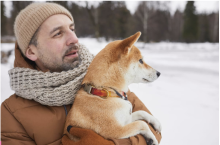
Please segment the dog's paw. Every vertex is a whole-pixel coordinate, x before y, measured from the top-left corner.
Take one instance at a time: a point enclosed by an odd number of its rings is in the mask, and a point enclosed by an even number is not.
[[[155,118],[153,120],[152,119],[150,123],[156,131],[161,132],[162,128],[162,127],[159,121]]]
[[[141,133],[144,137],[146,141],[147,145],[158,145],[158,142],[155,136],[152,132],[148,126],[147,127],[148,129],[141,131]]]
[[[145,138],[147,145],[159,145],[157,141],[153,141],[152,139],[149,139],[145,137]]]

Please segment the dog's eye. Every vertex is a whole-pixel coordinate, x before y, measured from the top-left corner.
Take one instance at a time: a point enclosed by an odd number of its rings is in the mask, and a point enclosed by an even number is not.
[[[142,64],[143,64],[143,60],[141,59],[138,61]]]

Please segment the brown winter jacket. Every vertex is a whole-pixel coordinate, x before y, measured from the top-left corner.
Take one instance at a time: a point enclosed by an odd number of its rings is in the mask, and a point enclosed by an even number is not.
[[[77,143],[70,141],[67,136],[63,135],[63,130],[65,122],[66,116],[64,106],[54,107],[42,105],[34,100],[28,100],[18,96],[14,94],[4,101],[1,105],[1,137],[2,145],[62,145],[62,143],[68,145],[70,143],[73,145],[90,145],[94,144],[123,145],[146,145],[145,139],[142,135],[138,135],[134,137],[130,137],[129,139],[116,139],[106,140],[92,131],[86,129],[72,128],[71,131],[81,135],[81,140]],[[39,69],[23,57],[16,43],[15,48],[15,58],[14,67],[22,67],[34,69]],[[133,111],[144,110],[150,113],[148,109],[144,105],[136,96],[133,92],[128,92],[128,100],[132,103],[133,107]],[[150,126],[151,130],[155,135],[159,143],[161,139],[161,134],[156,134],[155,130]],[[66,105],[67,111],[69,111],[72,105]],[[93,142],[88,142],[89,140],[93,140]]]

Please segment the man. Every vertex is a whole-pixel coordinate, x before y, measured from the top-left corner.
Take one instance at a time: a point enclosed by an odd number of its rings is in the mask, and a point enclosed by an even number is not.
[[[144,145],[146,144],[145,140],[141,134],[127,139],[111,139],[107,140],[90,130],[72,127],[70,133],[80,138],[78,142],[71,141],[63,132],[66,116],[74,101],[74,98],[88,67],[94,56],[83,46],[79,44],[78,39],[75,33],[75,25],[71,14],[63,7],[57,4],[51,3],[33,3],[28,6],[18,14],[15,21],[14,28],[16,39],[14,68],[9,71],[11,87],[16,92],[1,104],[1,110],[2,115],[1,126],[1,139],[3,145],[21,145],[25,144],[29,145],[33,145],[37,144],[42,145],[48,144],[53,145],[67,145],[71,144],[76,145],[98,145],[96,144],[109,145],[119,144],[127,145],[131,144]],[[128,92],[128,98],[133,106],[133,111],[142,110],[149,112],[142,102],[132,92]],[[159,142],[161,139],[161,135],[156,133],[154,129],[150,126],[152,130]]]

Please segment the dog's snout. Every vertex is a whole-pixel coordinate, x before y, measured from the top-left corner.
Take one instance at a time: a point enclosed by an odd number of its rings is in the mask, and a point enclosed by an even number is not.
[[[157,77],[159,77],[161,73],[157,71],[156,75],[157,73]]]

